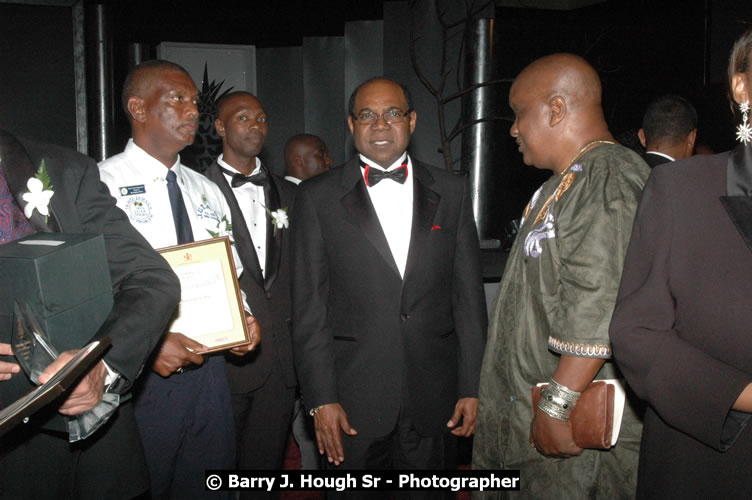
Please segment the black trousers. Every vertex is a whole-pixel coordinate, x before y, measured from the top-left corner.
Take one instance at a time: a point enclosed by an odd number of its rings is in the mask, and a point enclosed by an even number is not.
[[[456,468],[457,438],[448,431],[438,436],[421,436],[415,429],[412,421],[404,407],[393,429],[388,435],[374,438],[359,435],[353,436],[342,434],[343,438],[344,461],[338,466],[328,463],[325,458],[326,470],[452,470]],[[390,492],[349,491],[340,493],[327,493],[327,498],[368,499],[385,499],[392,498],[429,499],[454,498],[457,494],[449,492],[446,496],[440,492],[432,491]]]
[[[295,398],[295,388],[287,387],[276,363],[264,385],[249,393],[232,395],[232,403],[236,433],[237,467],[242,470],[282,469],[293,413]],[[240,498],[279,498],[279,492],[260,492],[240,491]]]

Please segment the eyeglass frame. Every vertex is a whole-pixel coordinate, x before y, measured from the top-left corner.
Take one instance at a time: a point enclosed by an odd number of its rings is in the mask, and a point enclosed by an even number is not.
[[[404,120],[404,118],[409,116],[414,110],[411,108],[403,112],[398,108],[392,108],[380,114],[372,111],[363,111],[357,115],[352,114],[352,119],[358,123],[365,126],[369,126],[373,125],[379,121],[379,118],[383,119],[385,123],[390,125],[400,123],[407,120]],[[369,113],[374,114],[375,118],[373,122],[368,122],[360,121],[363,119],[360,115],[365,113]],[[387,120],[386,115],[390,113],[395,113],[395,112],[400,114],[399,119],[395,121],[391,121]]]

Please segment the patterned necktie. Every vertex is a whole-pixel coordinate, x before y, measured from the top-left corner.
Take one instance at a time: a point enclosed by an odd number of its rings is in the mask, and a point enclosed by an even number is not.
[[[0,246],[35,232],[28,220],[20,209],[9,189],[1,163],[0,166]]]
[[[177,183],[177,178],[175,173],[171,170],[169,170],[166,177],[169,197],[177,236],[178,244],[193,242],[194,239],[189,218],[180,188]]]
[[[371,166],[361,161],[361,166],[364,167],[364,176],[367,187],[372,187],[384,179],[389,179],[401,184],[404,184],[408,176],[407,167],[407,159],[400,166],[390,171],[386,171],[375,168],[371,168]]]

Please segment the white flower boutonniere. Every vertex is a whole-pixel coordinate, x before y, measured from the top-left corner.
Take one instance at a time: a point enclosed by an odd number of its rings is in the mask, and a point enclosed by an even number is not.
[[[54,193],[44,160],[42,160],[36,176],[28,179],[27,184],[28,192],[23,194],[22,198],[27,204],[24,209],[24,214],[27,218],[31,218],[34,210],[38,210],[44,217],[45,224],[48,221],[50,200]]]
[[[232,230],[232,224],[228,220],[226,215],[223,215],[221,219],[217,223],[217,232],[207,229],[207,231],[213,238],[217,238],[226,234],[229,236],[231,241],[233,241]]]
[[[274,228],[274,234],[276,234],[277,230],[285,229],[289,227],[289,219],[287,213],[287,207],[282,208],[272,211],[265,207],[264,207],[271,217]]]

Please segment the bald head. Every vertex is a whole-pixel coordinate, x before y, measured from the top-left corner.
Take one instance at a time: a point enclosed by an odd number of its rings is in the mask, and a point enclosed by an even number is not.
[[[580,108],[596,107],[600,109],[602,92],[600,79],[594,68],[583,58],[575,55],[562,53],[546,56],[535,61],[526,67],[515,80],[514,85],[532,85],[537,87],[542,96],[550,99],[556,96],[560,96],[565,99],[571,111]]]
[[[189,74],[180,66],[167,61],[155,60],[143,63],[132,70],[126,79],[124,87],[123,103],[130,121],[133,140],[142,149],[169,168],[175,164],[179,151],[193,143],[198,129],[198,105],[199,93]]]
[[[162,74],[166,72],[175,72],[184,74],[190,78],[189,73],[182,66],[169,61],[156,59],[143,62],[132,69],[126,77],[123,88],[122,99],[122,105],[128,119],[131,120],[131,114],[128,108],[128,102],[131,97],[138,97],[143,99],[150,95],[154,88],[161,80]]]
[[[317,136],[310,134],[300,134],[292,137],[288,140],[284,151],[287,175],[301,180],[305,180],[324,172],[330,169],[333,163],[332,159],[328,156],[328,150],[326,144]]]
[[[526,164],[559,172],[565,169],[574,154],[587,143],[599,139],[612,140],[604,118],[601,103],[601,85],[599,76],[593,67],[581,57],[571,54],[555,54],[535,60],[519,74],[510,88],[510,107],[515,111],[516,119],[509,133],[516,138]]]

